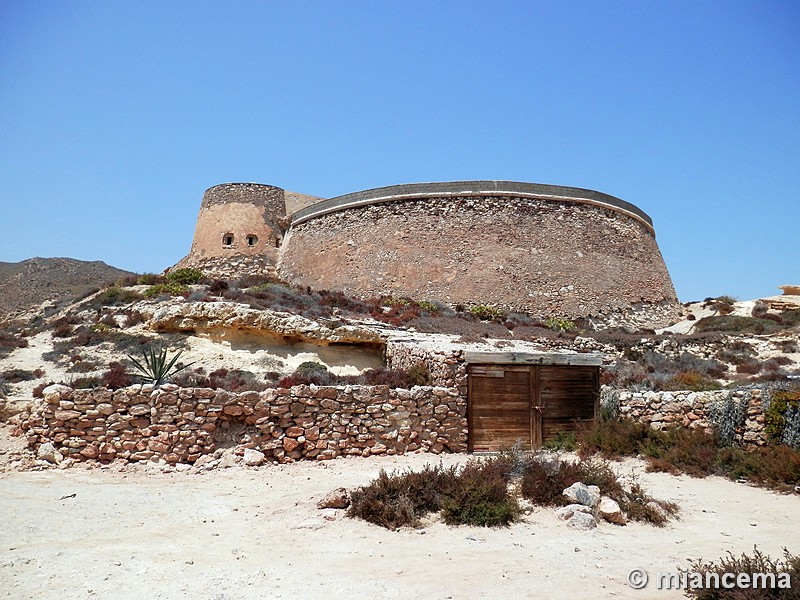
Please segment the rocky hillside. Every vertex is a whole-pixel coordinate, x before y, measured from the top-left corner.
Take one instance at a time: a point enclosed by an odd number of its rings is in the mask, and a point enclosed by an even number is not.
[[[123,276],[132,273],[112,267],[101,261],[83,261],[67,258],[40,258],[36,257],[16,263],[0,262],[0,319],[34,308],[45,302],[60,304],[66,304]]]

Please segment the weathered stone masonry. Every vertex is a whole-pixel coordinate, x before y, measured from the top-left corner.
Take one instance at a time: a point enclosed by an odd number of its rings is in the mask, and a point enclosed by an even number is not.
[[[35,447],[49,441],[66,457],[77,459],[145,461],[160,458],[170,463],[193,463],[202,456],[224,447],[252,448],[263,452],[268,459],[280,462],[308,459],[324,460],[344,456],[365,456],[416,451],[443,452],[465,452],[467,445],[466,403],[459,397],[457,390],[437,387],[416,387],[411,390],[390,389],[386,386],[349,386],[329,387],[299,386],[289,389],[234,393],[206,388],[181,388],[167,383],[160,387],[137,385],[113,391],[104,388],[81,390],[55,384],[45,389],[45,400],[23,424],[29,444]]]
[[[728,409],[734,408],[742,417],[735,429],[734,440],[740,443],[763,445],[767,443],[765,432],[764,399],[764,391],[758,388],[750,389],[719,390],[699,392],[684,391],[660,392],[650,391],[638,392],[605,388],[603,394],[603,405],[613,405],[621,417],[647,423],[658,429],[671,426],[701,428],[709,432],[713,430],[716,416]]]

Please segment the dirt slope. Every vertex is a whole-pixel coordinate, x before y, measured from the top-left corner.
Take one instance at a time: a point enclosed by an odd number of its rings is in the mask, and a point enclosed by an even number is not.
[[[67,258],[42,258],[36,257],[16,263],[0,262],[0,318],[41,305],[44,301],[67,302],[103,285],[109,283],[130,272],[112,267],[101,261],[83,261]]]

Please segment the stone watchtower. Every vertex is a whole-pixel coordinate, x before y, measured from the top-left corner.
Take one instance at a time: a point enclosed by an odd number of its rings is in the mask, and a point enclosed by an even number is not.
[[[279,187],[254,183],[227,183],[214,186],[206,190],[202,200],[190,253],[172,268],[193,267],[215,276],[233,277],[246,273],[260,273],[274,275],[279,250],[288,225],[287,215],[321,199],[314,197],[287,191]]]

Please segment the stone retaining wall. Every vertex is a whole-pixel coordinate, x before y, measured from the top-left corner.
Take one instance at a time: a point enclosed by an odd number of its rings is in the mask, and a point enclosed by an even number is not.
[[[82,390],[56,385],[45,388],[43,402],[22,424],[29,444],[34,448],[49,441],[64,457],[78,459],[145,461],[162,459],[170,463],[192,463],[220,448],[235,447],[242,452],[249,448],[261,451],[267,459],[282,462],[304,459],[322,460],[351,455],[400,454],[413,451],[446,452],[465,452],[467,447],[466,404],[456,390],[439,387],[416,387],[411,390],[390,389],[386,386],[349,386],[327,387],[301,386],[285,389],[235,393],[205,388],[182,388],[167,384],[159,387],[137,385],[113,391],[104,388]]]
[[[660,429],[674,425],[689,427],[700,427],[710,432],[716,427],[733,428],[733,441],[763,445],[768,442],[764,431],[765,420],[764,413],[766,396],[765,391],[757,388],[753,389],[721,390],[698,392],[685,391],[637,392],[604,388],[601,394],[601,406],[618,412],[621,417],[649,423],[652,427]]]

